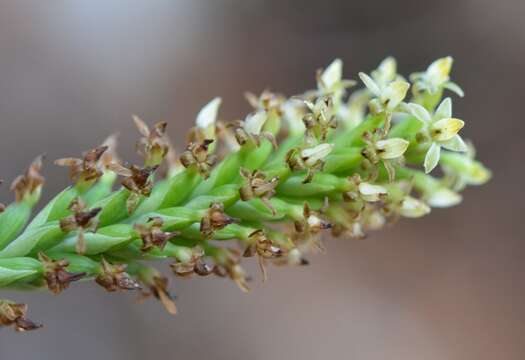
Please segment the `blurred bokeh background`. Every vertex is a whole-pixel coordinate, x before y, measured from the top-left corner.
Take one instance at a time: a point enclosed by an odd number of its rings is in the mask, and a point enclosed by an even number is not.
[[[432,59],[451,54],[455,59],[453,78],[466,90],[467,97],[455,102],[455,113],[467,122],[465,133],[476,141],[479,156],[496,174],[487,186],[467,190],[463,205],[412,222],[405,221],[364,241],[327,240],[328,254],[313,256],[311,267],[270,269],[270,281],[245,295],[227,280],[173,280],[181,314],[170,318],[156,301],[137,306],[132,295],[107,293],[92,284],[76,285],[57,298],[47,293],[0,293],[4,297],[30,303],[30,316],[46,324],[45,330],[22,335],[0,330],[0,359],[231,359],[404,359],[446,360],[522,359],[525,352],[525,247],[522,224],[524,211],[523,183],[525,66],[524,0],[402,1],[169,0],[0,1],[0,9],[0,177],[10,182],[38,153],[47,153],[45,199],[68,184],[66,170],[53,166],[51,159],[78,154],[102,141],[107,134],[117,131],[121,134],[120,153],[132,161],[136,132],[130,120],[133,112],[149,121],[168,120],[170,136],[181,146],[199,108],[215,95],[223,96],[222,119],[240,117],[250,109],[241,95],[246,90],[258,92],[268,87],[291,95],[314,86],[314,71],[339,56],[345,61],[345,77],[356,78],[357,71],[371,71],[387,54],[397,57],[402,74],[424,69]],[[6,203],[12,196],[4,184],[0,192]]]

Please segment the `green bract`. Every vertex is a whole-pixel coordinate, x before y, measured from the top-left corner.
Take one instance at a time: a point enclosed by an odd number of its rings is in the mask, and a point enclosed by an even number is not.
[[[361,237],[368,231],[378,229],[400,217],[416,218],[428,214],[432,208],[445,208],[462,202],[459,191],[468,185],[482,185],[490,179],[492,173],[475,159],[473,144],[460,138],[459,130],[469,125],[452,115],[452,98],[442,99],[443,93],[450,90],[462,96],[463,92],[450,78],[452,58],[446,57],[433,62],[425,71],[411,75],[412,85],[398,74],[396,61],[389,56],[369,75],[358,73],[365,86],[350,94],[349,90],[356,82],[343,79],[343,63],[339,58],[317,74],[316,88],[291,98],[265,91],[260,96],[246,94],[254,110],[242,120],[225,124],[220,119],[221,98],[214,98],[196,115],[196,125],[190,132],[190,141],[178,158],[166,136],[166,123],[158,123],[151,127],[134,115],[134,121],[141,135],[137,147],[144,160],[142,165],[126,165],[117,158],[115,137],[110,137],[100,146],[86,152],[82,157],[57,159],[56,164],[69,167],[74,185],[57,194],[31,221],[31,213],[40,196],[43,180],[39,173],[41,161],[37,158],[26,173],[12,182],[17,201],[2,209],[0,216],[0,288],[30,289],[44,287],[58,294],[76,280],[94,280],[108,291],[141,289],[142,296],[150,295],[160,300],[171,314],[177,311],[167,288],[167,279],[151,266],[152,261],[168,260],[176,276],[217,276],[230,278],[244,291],[249,290],[247,276],[241,265],[243,258],[256,256],[265,280],[269,263],[297,265],[306,264],[305,256],[313,250],[322,248],[321,233],[329,231],[335,236]],[[18,330],[30,330],[39,326],[25,319],[25,305],[0,300],[0,325],[12,325]],[[435,178],[427,173],[440,165],[444,176]]]

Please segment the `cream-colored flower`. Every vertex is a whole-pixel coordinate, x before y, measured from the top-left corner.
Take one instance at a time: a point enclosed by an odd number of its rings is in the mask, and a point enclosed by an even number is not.
[[[463,97],[465,92],[456,84],[450,81],[450,74],[453,62],[453,58],[449,56],[435,60],[429,65],[425,72],[415,73],[410,76],[411,81],[413,81],[416,88],[420,90],[425,90],[432,94],[443,89],[447,89],[457,94],[458,96]]]
[[[366,201],[370,202],[374,202],[378,201],[388,193],[387,189],[383,186],[371,184],[367,182],[361,182],[358,187],[361,197]]]
[[[318,75],[317,83],[318,91],[318,95],[332,95],[338,98],[344,94],[346,88],[354,86],[356,82],[352,80],[346,80],[342,78],[343,68],[343,63],[341,59],[335,59],[331,64]]]
[[[377,82],[365,73],[361,72],[359,76],[367,88],[377,99],[372,100],[370,104],[371,109],[376,113],[385,112],[391,113],[395,111],[398,106],[404,99],[410,86],[408,82],[401,80],[395,80],[386,84],[382,84]]]
[[[410,113],[423,123],[422,132],[430,142],[430,146],[425,157],[424,164],[425,172],[429,174],[437,165],[439,161],[442,147],[448,150],[459,152],[463,152],[467,151],[467,147],[458,133],[465,124],[462,120],[452,117],[452,102],[450,98],[445,98],[432,115],[421,105],[413,103],[407,105]]]
[[[416,218],[421,217],[427,214],[431,211],[430,207],[422,201],[417,199],[410,196],[405,196],[405,198],[403,199],[399,208],[399,214],[404,217],[412,218]]]
[[[408,147],[409,143],[407,140],[400,138],[392,138],[390,139],[380,140],[375,143],[375,147],[378,155],[381,159],[386,160],[394,159],[400,157],[404,154]]]
[[[324,161],[326,157],[330,154],[334,146],[333,144],[324,143],[314,147],[305,149],[301,151],[301,156],[307,166],[313,166],[320,161]]]
[[[244,122],[244,129],[246,133],[253,136],[257,136],[261,134],[262,129],[268,117],[266,111],[262,110],[251,114],[247,116]]]
[[[203,107],[198,114],[196,120],[196,124],[197,128],[201,129],[206,139],[215,139],[215,126],[217,119],[218,111],[222,101],[221,97],[216,97]]]

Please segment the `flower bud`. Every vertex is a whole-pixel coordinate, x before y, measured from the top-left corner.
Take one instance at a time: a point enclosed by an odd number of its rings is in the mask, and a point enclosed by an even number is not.
[[[460,130],[464,126],[464,122],[462,120],[455,118],[444,118],[439,120],[432,124],[430,131],[432,138],[436,141],[447,141],[453,138]]]
[[[416,218],[421,217],[429,213],[430,213],[431,209],[423,202],[410,196],[406,196],[402,201],[399,210],[400,215],[410,218]]]
[[[386,160],[390,159],[394,159],[399,157],[403,155],[408,147],[409,142],[403,139],[399,138],[390,138],[392,139],[380,140],[375,143],[375,148],[377,153],[379,157]]]

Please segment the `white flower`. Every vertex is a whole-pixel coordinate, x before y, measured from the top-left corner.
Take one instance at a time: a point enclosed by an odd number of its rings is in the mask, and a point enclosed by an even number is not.
[[[261,134],[262,129],[267,119],[267,112],[263,110],[250,114],[247,116],[244,122],[244,129],[246,133],[253,136],[257,136]]]
[[[425,198],[426,202],[432,207],[440,208],[444,208],[454,206],[458,204],[462,201],[462,196],[459,194],[445,187],[442,187],[426,195]]]
[[[441,147],[452,151],[463,152],[467,151],[467,147],[458,133],[460,129],[465,125],[462,120],[452,117],[452,103],[450,98],[446,98],[441,103],[432,116],[422,105],[411,103],[407,105],[409,110],[412,115],[422,122],[423,126],[422,130],[430,140],[431,144],[426,154],[424,162],[425,172],[428,173],[432,171],[438,163],[440,158]]]
[[[450,81],[450,74],[453,62],[453,58],[450,56],[438,59],[431,63],[425,72],[421,73],[415,73],[410,76],[411,79],[415,84],[418,89],[425,90],[432,94],[444,88],[448,89],[461,97],[465,96],[463,90],[456,84]]]
[[[317,85],[318,87],[318,95],[327,95],[331,94],[338,98],[344,93],[345,89],[354,85],[355,85],[355,81],[351,80],[346,80],[342,79],[343,63],[341,59],[335,59],[318,77]]]
[[[408,82],[401,80],[395,80],[385,84],[378,83],[366,74],[361,72],[359,76],[368,89],[377,99],[370,104],[376,112],[381,112],[383,111],[392,113],[403,100],[405,97],[410,86]]]
[[[392,138],[390,139],[380,140],[375,143],[375,147],[378,155],[381,159],[386,160],[394,159],[402,156],[408,147],[409,143],[407,140],[400,138]]]
[[[297,99],[291,99],[282,104],[283,117],[288,127],[288,129],[292,135],[296,135],[303,134],[306,129],[303,120],[305,113],[303,105],[303,102]]]
[[[414,218],[421,217],[427,214],[431,211],[430,207],[420,200],[414,198],[410,196],[406,196],[402,201],[399,210],[399,214],[405,217]]]
[[[306,165],[310,167],[315,165],[319,161],[324,161],[326,157],[330,154],[334,146],[333,144],[324,143],[313,147],[302,150],[301,155]]]
[[[382,186],[378,185],[371,184],[366,182],[361,182],[358,187],[362,198],[366,201],[371,202],[375,202],[380,200],[383,196],[387,195],[388,192],[386,188]]]
[[[371,72],[371,76],[377,84],[385,86],[389,83],[395,80],[398,78],[397,71],[397,63],[394,57],[389,56],[382,61],[379,65],[377,69]]]
[[[204,138],[209,139],[215,139],[215,129],[218,112],[220,106],[223,100],[219,97],[216,97],[201,109],[197,116],[196,120],[196,124],[197,128],[201,130]]]

